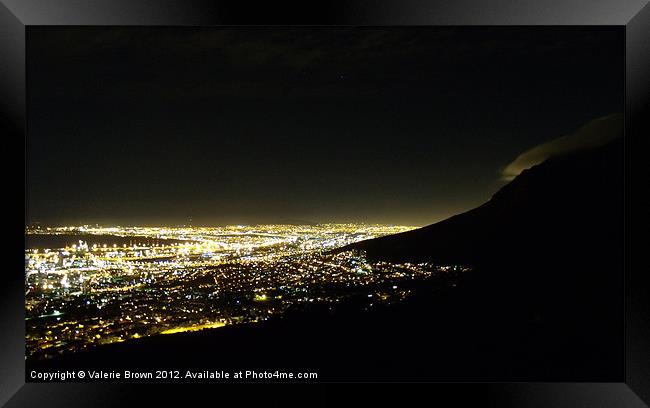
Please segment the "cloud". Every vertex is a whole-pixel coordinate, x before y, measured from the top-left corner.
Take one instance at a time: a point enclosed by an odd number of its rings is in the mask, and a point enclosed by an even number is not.
[[[620,113],[615,113],[591,121],[586,124],[576,132],[539,145],[521,154],[512,162],[505,167],[502,172],[502,179],[508,181],[512,180],[523,171],[543,162],[548,158],[563,155],[572,152],[585,149],[597,147],[605,144],[610,141],[623,135],[623,115]]]

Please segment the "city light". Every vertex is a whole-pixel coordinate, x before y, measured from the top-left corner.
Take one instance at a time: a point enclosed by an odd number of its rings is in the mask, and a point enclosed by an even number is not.
[[[26,228],[26,237],[29,244],[25,251],[26,331],[27,356],[45,358],[102,344],[126,341],[159,334],[171,334],[217,328],[232,324],[253,323],[280,316],[291,307],[295,308],[307,304],[338,304],[356,296],[366,300],[368,308],[399,301],[408,297],[412,291],[406,283],[435,278],[453,279],[467,269],[459,266],[409,263],[397,264],[367,260],[363,253],[334,250],[354,242],[409,230],[414,227],[353,224],[323,224],[319,225],[278,225],[209,227],[74,227]]]

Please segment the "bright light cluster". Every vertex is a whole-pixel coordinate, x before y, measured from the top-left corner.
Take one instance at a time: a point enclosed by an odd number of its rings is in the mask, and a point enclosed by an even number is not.
[[[308,305],[325,305],[331,307],[354,298],[362,298],[365,309],[403,299],[411,292],[409,285],[418,280],[441,276],[447,279],[466,269],[458,266],[438,266],[431,264],[395,264],[368,261],[363,254],[350,251],[336,253],[332,250],[354,242],[409,230],[414,227],[353,224],[322,224],[318,225],[280,225],[170,228],[164,227],[88,227],[30,228],[26,229],[26,339],[28,356],[37,358],[50,357],[60,353],[79,350],[98,344],[117,342],[159,334],[167,334],[215,328],[231,324],[256,322],[280,315],[288,309]]]

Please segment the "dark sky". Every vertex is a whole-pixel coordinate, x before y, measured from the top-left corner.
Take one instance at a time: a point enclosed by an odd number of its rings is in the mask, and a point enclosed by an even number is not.
[[[501,186],[500,171],[522,152],[541,143],[571,133],[592,119],[623,110],[623,29],[619,27],[544,27],[240,28],[30,27],[28,33],[27,222],[125,224],[198,224],[353,221],[424,225],[471,208],[485,201]]]

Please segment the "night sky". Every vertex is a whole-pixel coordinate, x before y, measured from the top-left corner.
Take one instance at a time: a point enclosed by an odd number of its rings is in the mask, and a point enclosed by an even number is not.
[[[300,222],[358,222],[426,225],[484,203],[504,182],[500,172],[522,152],[576,130],[593,119],[623,110],[623,27],[517,27],[273,28],[29,27],[28,36],[27,223],[57,224],[204,225]]]

